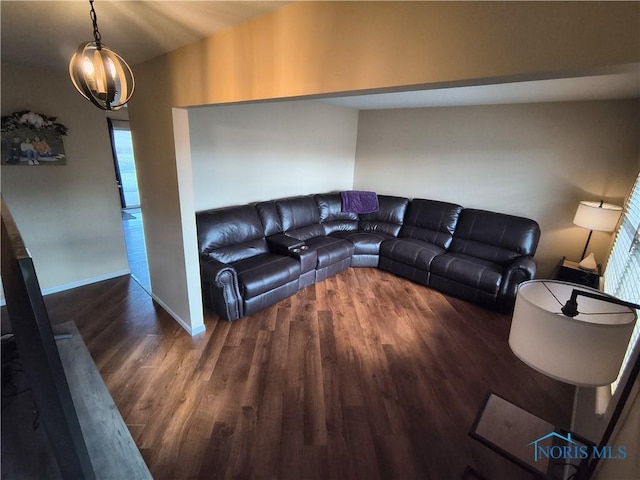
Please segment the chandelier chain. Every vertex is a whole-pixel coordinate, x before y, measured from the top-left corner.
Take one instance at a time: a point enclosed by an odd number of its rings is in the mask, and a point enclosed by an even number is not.
[[[97,20],[97,15],[94,8],[94,0],[89,0],[91,7],[90,15],[93,25],[93,33],[97,48],[99,51],[101,48],[101,35],[98,29]]]

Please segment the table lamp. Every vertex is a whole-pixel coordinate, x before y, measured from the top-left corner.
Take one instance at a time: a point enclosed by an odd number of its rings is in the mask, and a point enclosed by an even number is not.
[[[623,209],[619,206],[603,202],[581,201],[579,204],[572,222],[576,225],[590,230],[581,258],[580,267],[586,270],[597,271],[597,264],[594,254],[585,257],[587,250],[593,231],[611,232],[615,230],[619,219]]]
[[[550,377],[573,385],[592,387],[608,385],[617,379],[637,318],[635,309],[640,309],[640,305],[633,304],[590,288],[565,282],[549,280],[532,280],[521,284],[518,288],[509,339],[509,344],[514,354],[532,368]],[[632,365],[630,376],[613,411],[609,424],[601,441],[601,445],[605,445],[612,433],[640,369],[640,360]],[[589,478],[595,467],[594,462],[584,461],[576,478]]]

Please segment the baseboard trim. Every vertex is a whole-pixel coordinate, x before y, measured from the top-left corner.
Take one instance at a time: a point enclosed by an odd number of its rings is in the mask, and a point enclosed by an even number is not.
[[[131,274],[131,271],[128,269],[107,274],[49,288],[40,290],[43,296],[44,296],[84,286],[102,281],[111,279]],[[150,294],[154,301],[160,305],[190,336],[195,336],[202,333],[206,330],[204,325],[199,326],[195,329],[190,327],[185,321],[170,308],[159,298],[151,292]],[[2,297],[0,300],[0,306],[6,306],[6,300]]]
[[[127,269],[95,277],[93,277],[57,286],[44,289],[41,289],[41,294],[44,296],[68,290],[111,279],[131,274],[131,270]],[[0,306],[6,306],[6,299],[3,297],[0,301]]]
[[[195,336],[199,334],[204,333],[206,329],[204,325],[199,326],[199,327],[194,329],[188,325],[185,321],[170,308],[159,298],[155,294],[151,293],[153,300],[161,306],[190,336]]]
[[[58,286],[45,289],[42,289],[43,296],[68,290],[95,283],[102,281],[128,275],[132,272],[128,269],[115,272],[70,283]]]

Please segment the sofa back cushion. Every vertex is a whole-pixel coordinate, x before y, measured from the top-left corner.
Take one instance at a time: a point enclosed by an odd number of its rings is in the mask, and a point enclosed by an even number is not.
[[[464,209],[461,213],[458,221],[451,246],[449,251],[468,255],[503,265],[507,264],[520,256],[534,254],[540,237],[540,229],[538,224],[533,220],[521,217],[473,209]]]
[[[447,250],[451,244],[458,219],[462,208],[460,205],[444,202],[422,199],[413,199],[409,204],[399,236],[411,238],[426,241],[432,243]]]
[[[277,209],[276,202],[272,199],[271,201],[267,201],[256,203],[255,207],[262,223],[264,228],[264,232],[266,237],[283,232],[282,224]]]
[[[320,220],[324,228],[325,236],[337,231],[355,231],[358,227],[358,216],[356,213],[342,212],[342,200],[340,194],[319,194],[314,196],[320,216]]]
[[[262,223],[254,206],[246,205],[199,212],[196,213],[196,221],[199,250],[200,254],[205,255],[224,263],[230,263],[252,257],[269,251],[266,242]]]
[[[402,225],[409,201],[407,198],[382,195],[378,195],[379,211],[367,214],[360,214],[359,229],[368,232],[381,232],[393,236],[397,236]]]
[[[320,222],[320,215],[315,200],[310,196],[300,196],[286,199],[276,200],[276,205],[282,226],[283,231],[289,235],[300,240],[305,240],[324,235],[324,230]]]

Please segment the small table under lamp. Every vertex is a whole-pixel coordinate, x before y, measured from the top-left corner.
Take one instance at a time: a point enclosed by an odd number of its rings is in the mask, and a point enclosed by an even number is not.
[[[593,387],[611,384],[618,376],[636,321],[636,309],[640,309],[640,305],[629,303],[590,288],[569,283],[551,280],[532,280],[521,284],[518,288],[509,339],[509,344],[514,354],[529,366],[550,377],[573,385]],[[640,368],[640,361],[636,361],[619,401],[616,405],[608,426],[597,448],[602,448],[608,442]],[[589,458],[575,465],[577,479],[589,479],[594,470],[596,460]],[[477,427],[489,405],[485,403],[470,434],[478,438]],[[507,412],[518,408],[506,401],[492,399],[493,404],[503,404],[502,409]],[[529,439],[532,443],[550,436],[566,439],[553,428],[549,435]],[[569,432],[569,441],[581,438]],[[535,448],[530,446],[528,452],[533,457]],[[526,462],[519,462],[523,467],[527,468]],[[493,420],[493,424],[499,424],[499,420]],[[480,440],[487,444],[486,438]]]
[[[610,232],[614,231],[616,227],[623,209],[619,206],[603,202],[581,201],[579,204],[572,222],[576,225],[590,230],[584,249],[581,256],[580,267],[586,270],[593,271],[597,271],[597,265],[594,254],[585,257],[587,250],[593,231]]]

